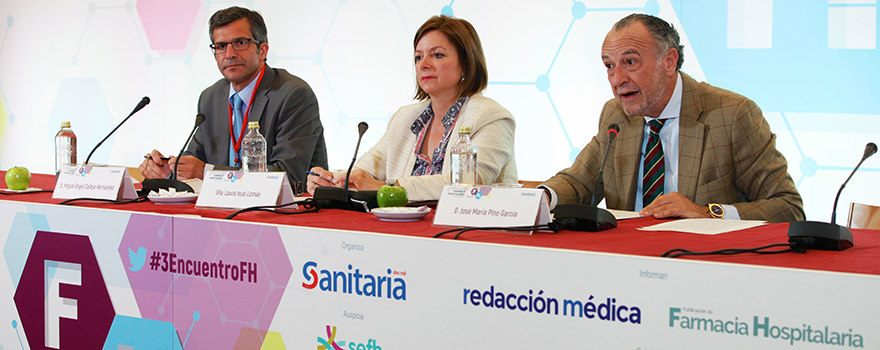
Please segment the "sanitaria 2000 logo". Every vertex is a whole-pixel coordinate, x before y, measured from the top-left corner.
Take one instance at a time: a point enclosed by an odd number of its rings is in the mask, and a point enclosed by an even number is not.
[[[387,269],[385,275],[380,275],[362,272],[360,268],[355,268],[350,263],[345,271],[336,271],[318,268],[318,262],[308,261],[303,265],[302,272],[304,279],[302,286],[307,289],[314,289],[318,287],[321,291],[342,293],[370,297],[384,298],[406,301],[406,283],[403,277],[405,273]]]

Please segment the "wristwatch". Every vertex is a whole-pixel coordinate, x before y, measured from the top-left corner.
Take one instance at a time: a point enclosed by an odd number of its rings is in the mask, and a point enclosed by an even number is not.
[[[708,209],[709,213],[713,218],[722,219],[724,218],[725,212],[723,206],[719,204],[715,203],[711,203],[709,204],[708,205]]]

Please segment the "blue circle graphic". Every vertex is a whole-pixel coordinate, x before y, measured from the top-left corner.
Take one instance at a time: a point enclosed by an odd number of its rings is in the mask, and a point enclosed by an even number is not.
[[[660,9],[657,0],[650,0],[645,3],[643,11],[647,14],[657,16],[659,15],[659,11]]]
[[[573,148],[570,154],[570,161],[573,163],[581,151],[583,149],[577,148]]]
[[[549,77],[545,74],[546,75],[541,75],[537,78],[536,83],[537,89],[542,92],[547,92],[549,89],[550,85],[550,81]]]
[[[817,162],[812,158],[807,157],[802,160],[799,168],[803,176],[810,177],[816,174],[818,167]]]
[[[582,2],[578,1],[576,1],[573,5],[571,10],[572,14],[575,19],[580,19],[584,17],[587,11],[586,5]]]

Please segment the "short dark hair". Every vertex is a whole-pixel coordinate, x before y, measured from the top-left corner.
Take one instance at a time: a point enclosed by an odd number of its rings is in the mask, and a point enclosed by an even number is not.
[[[661,56],[670,49],[674,49],[678,52],[677,70],[681,69],[684,59],[683,52],[684,46],[680,44],[680,37],[676,29],[669,23],[658,17],[646,14],[636,13],[627,16],[615,23],[613,27],[617,31],[628,27],[633,23],[638,22],[643,24],[652,36],[657,44],[659,56]]]
[[[245,17],[248,20],[253,38],[260,43],[268,43],[267,28],[262,17],[258,12],[237,6],[233,6],[225,9],[219,10],[213,14],[209,21],[209,34],[212,44],[214,41],[213,32],[216,28],[225,26]]]
[[[414,50],[423,36],[432,31],[438,31],[444,34],[447,38],[456,48],[459,59],[459,64],[463,70],[464,79],[459,86],[458,97],[473,95],[485,89],[488,84],[488,75],[486,61],[480,39],[474,27],[464,19],[455,18],[444,15],[430,17],[417,31],[413,43]],[[428,94],[417,84],[415,98],[421,101],[429,98]]]

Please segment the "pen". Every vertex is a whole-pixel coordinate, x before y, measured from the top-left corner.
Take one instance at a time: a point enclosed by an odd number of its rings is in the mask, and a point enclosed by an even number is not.
[[[306,171],[307,175],[312,175],[321,177],[319,175],[310,171]]]
[[[170,157],[161,157],[159,158],[163,161],[169,161],[170,159]],[[149,154],[147,154],[143,157],[146,159],[151,159],[151,155]]]

